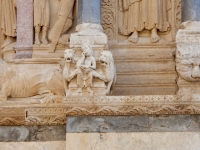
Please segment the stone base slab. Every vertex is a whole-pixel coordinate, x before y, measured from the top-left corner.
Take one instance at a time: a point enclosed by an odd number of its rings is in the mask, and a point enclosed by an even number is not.
[[[3,150],[64,150],[66,149],[66,145],[64,141],[57,141],[53,142],[0,142],[0,149]]]
[[[143,133],[139,132],[141,133],[67,133],[66,136],[66,150],[134,150],[187,150],[199,150],[200,144],[200,133],[192,133],[188,132],[182,133],[169,132],[161,133],[157,132],[147,133]]]

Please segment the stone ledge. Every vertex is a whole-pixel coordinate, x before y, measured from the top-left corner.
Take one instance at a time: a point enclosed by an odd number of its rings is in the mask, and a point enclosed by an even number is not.
[[[6,102],[2,102],[0,108],[0,125],[62,125],[66,124],[66,116],[111,116],[132,115],[130,116],[139,115],[150,115],[157,114],[161,115],[182,114],[182,115],[189,114],[191,115],[196,114],[200,114],[200,95],[179,96],[171,95],[153,95],[151,96],[116,96],[84,97],[73,97],[63,98],[63,101],[59,103],[53,102],[46,103],[40,104],[31,104],[29,99],[10,99]]]

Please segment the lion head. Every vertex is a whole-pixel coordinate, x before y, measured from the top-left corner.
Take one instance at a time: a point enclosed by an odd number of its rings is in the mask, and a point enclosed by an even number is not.
[[[64,58],[65,62],[70,63],[74,61],[74,50],[72,49],[67,49],[66,51],[65,49]]]
[[[100,64],[103,66],[107,66],[113,63],[114,66],[114,62],[112,54],[110,51],[102,51],[99,59],[100,60]]]

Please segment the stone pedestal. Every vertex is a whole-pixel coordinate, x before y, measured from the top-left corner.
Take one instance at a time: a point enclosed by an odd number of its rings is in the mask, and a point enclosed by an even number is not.
[[[79,25],[76,26],[76,33],[71,34],[70,41],[70,48],[74,49],[76,57],[81,57],[82,53],[82,51],[81,46],[86,43],[92,47],[95,59],[97,60],[97,67],[96,71],[99,71],[100,69],[99,61],[100,53],[102,50],[106,50],[108,45],[108,40],[107,36],[104,32],[103,34],[103,29],[101,25],[101,0],[80,0],[78,3],[78,21]],[[93,90],[95,94],[93,95],[98,96],[106,95],[105,86],[106,88],[105,82],[97,78],[93,78],[93,85],[92,90]],[[71,81],[70,86],[69,84],[70,93],[74,93],[77,89],[77,80],[76,78]],[[86,91],[83,90],[83,95],[85,96],[89,96]]]
[[[17,3],[17,42],[14,48],[16,52],[15,57],[15,58],[19,59],[24,58],[32,58],[33,34],[33,0],[18,0]]]

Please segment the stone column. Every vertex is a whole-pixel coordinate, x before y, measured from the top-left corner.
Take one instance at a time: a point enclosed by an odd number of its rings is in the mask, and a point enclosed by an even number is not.
[[[177,85],[178,83],[178,94],[183,95],[185,95],[200,94],[200,50],[200,18],[200,1],[198,0],[182,0],[182,22],[183,22],[176,36],[177,49],[176,52],[176,69],[179,75]]]
[[[182,0],[182,20],[183,22],[190,21],[199,21],[200,19],[200,0]]]
[[[79,0],[78,3],[78,22],[79,24],[88,23],[92,23],[101,25],[101,0]]]
[[[76,28],[77,33],[73,34],[71,34],[70,43],[70,47],[82,47],[79,45],[81,45],[86,42],[92,45],[100,46],[105,47],[107,46],[107,40],[108,42],[107,36],[104,32],[103,34],[103,29],[101,25],[101,0],[79,0],[78,3],[78,24]]]
[[[18,0],[17,3],[17,42],[15,47],[16,53],[15,58],[17,59],[28,58],[32,58],[33,40],[33,0]]]

